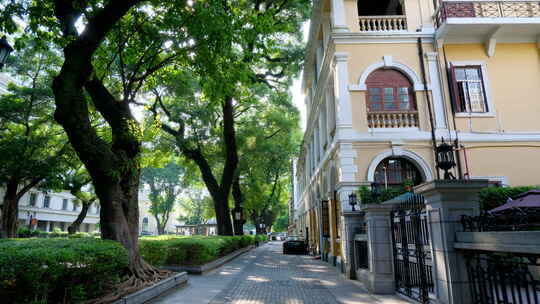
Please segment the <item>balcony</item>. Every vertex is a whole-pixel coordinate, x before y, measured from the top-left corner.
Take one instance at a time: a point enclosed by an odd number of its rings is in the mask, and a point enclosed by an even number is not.
[[[402,15],[386,15],[382,16],[359,16],[359,22],[360,32],[384,32],[407,31],[407,23],[406,16]]]
[[[371,128],[418,128],[419,124],[418,111],[383,111],[377,112],[369,111],[368,114],[368,127]]]
[[[540,34],[540,1],[510,0],[495,1],[481,0],[457,1],[445,0],[441,3],[434,16],[434,20],[437,26],[437,39],[442,39],[446,42],[486,42],[491,39],[495,39],[501,42],[535,42]]]

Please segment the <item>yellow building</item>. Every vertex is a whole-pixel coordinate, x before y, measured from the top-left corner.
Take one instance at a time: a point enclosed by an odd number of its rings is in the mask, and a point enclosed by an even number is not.
[[[457,166],[453,172],[455,176],[473,179],[487,179],[500,186],[533,185],[540,184],[540,57],[540,5],[538,1],[367,0],[314,0],[303,81],[308,121],[302,149],[295,169],[294,232],[307,238],[314,252],[347,270],[349,246],[355,233],[344,215],[351,210],[347,196],[362,185],[370,186],[374,181],[388,188],[410,180],[416,184],[438,178],[440,173],[435,169],[434,146],[444,140],[457,146]]]

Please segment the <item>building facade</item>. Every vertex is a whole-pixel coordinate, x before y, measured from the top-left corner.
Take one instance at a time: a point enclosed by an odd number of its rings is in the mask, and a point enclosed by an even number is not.
[[[27,227],[33,230],[36,229],[47,232],[51,232],[56,228],[62,231],[67,231],[67,229],[75,220],[81,211],[82,205],[78,203],[76,198],[68,192],[46,192],[32,189],[21,198],[19,202],[19,227]],[[98,204],[93,204],[89,209],[86,217],[79,228],[79,232],[99,232],[99,215],[100,209]],[[4,189],[0,189],[0,198],[4,198]]]
[[[303,87],[308,117],[302,148],[294,171],[296,190],[291,203],[295,209],[290,230],[307,239],[313,251],[347,272],[349,245],[355,231],[350,231],[346,215],[351,209],[347,197],[362,186],[370,187],[374,182],[387,188],[409,183],[418,184],[436,179],[440,174],[436,168],[434,148],[443,139],[457,147],[454,176],[467,179],[488,179],[492,185],[538,185],[540,141],[540,121],[537,117],[540,112],[540,4],[532,1],[357,0],[314,0],[303,80]]]

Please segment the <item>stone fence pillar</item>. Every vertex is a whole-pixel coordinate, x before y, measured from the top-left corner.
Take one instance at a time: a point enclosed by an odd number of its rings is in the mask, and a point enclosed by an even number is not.
[[[467,304],[472,303],[466,265],[464,257],[457,252],[454,247],[456,231],[462,231],[460,220],[461,215],[477,216],[481,208],[478,201],[478,192],[489,185],[487,180],[437,180],[414,187],[414,192],[425,196],[433,256],[433,276],[438,303],[451,304]]]
[[[391,294],[395,292],[393,268],[392,248],[391,227],[391,211],[395,208],[395,204],[369,204],[362,205],[361,209],[365,214],[365,218],[367,231],[368,253],[368,269],[358,269],[358,278],[365,284],[369,291],[378,294]]]
[[[363,221],[363,214],[359,211],[343,211],[344,227],[344,234],[341,241],[345,243],[342,244],[343,259],[342,263],[344,263],[343,267],[347,278],[351,279],[355,279],[354,252],[354,239],[356,232],[362,227]]]

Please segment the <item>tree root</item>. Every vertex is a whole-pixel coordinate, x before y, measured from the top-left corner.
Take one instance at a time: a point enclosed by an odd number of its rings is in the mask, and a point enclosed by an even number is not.
[[[111,303],[125,296],[155,284],[164,279],[171,277],[174,273],[170,271],[158,269],[142,261],[141,265],[131,270],[131,274],[122,282],[112,288],[112,292],[100,298],[92,300],[86,302],[86,304],[106,304]]]

